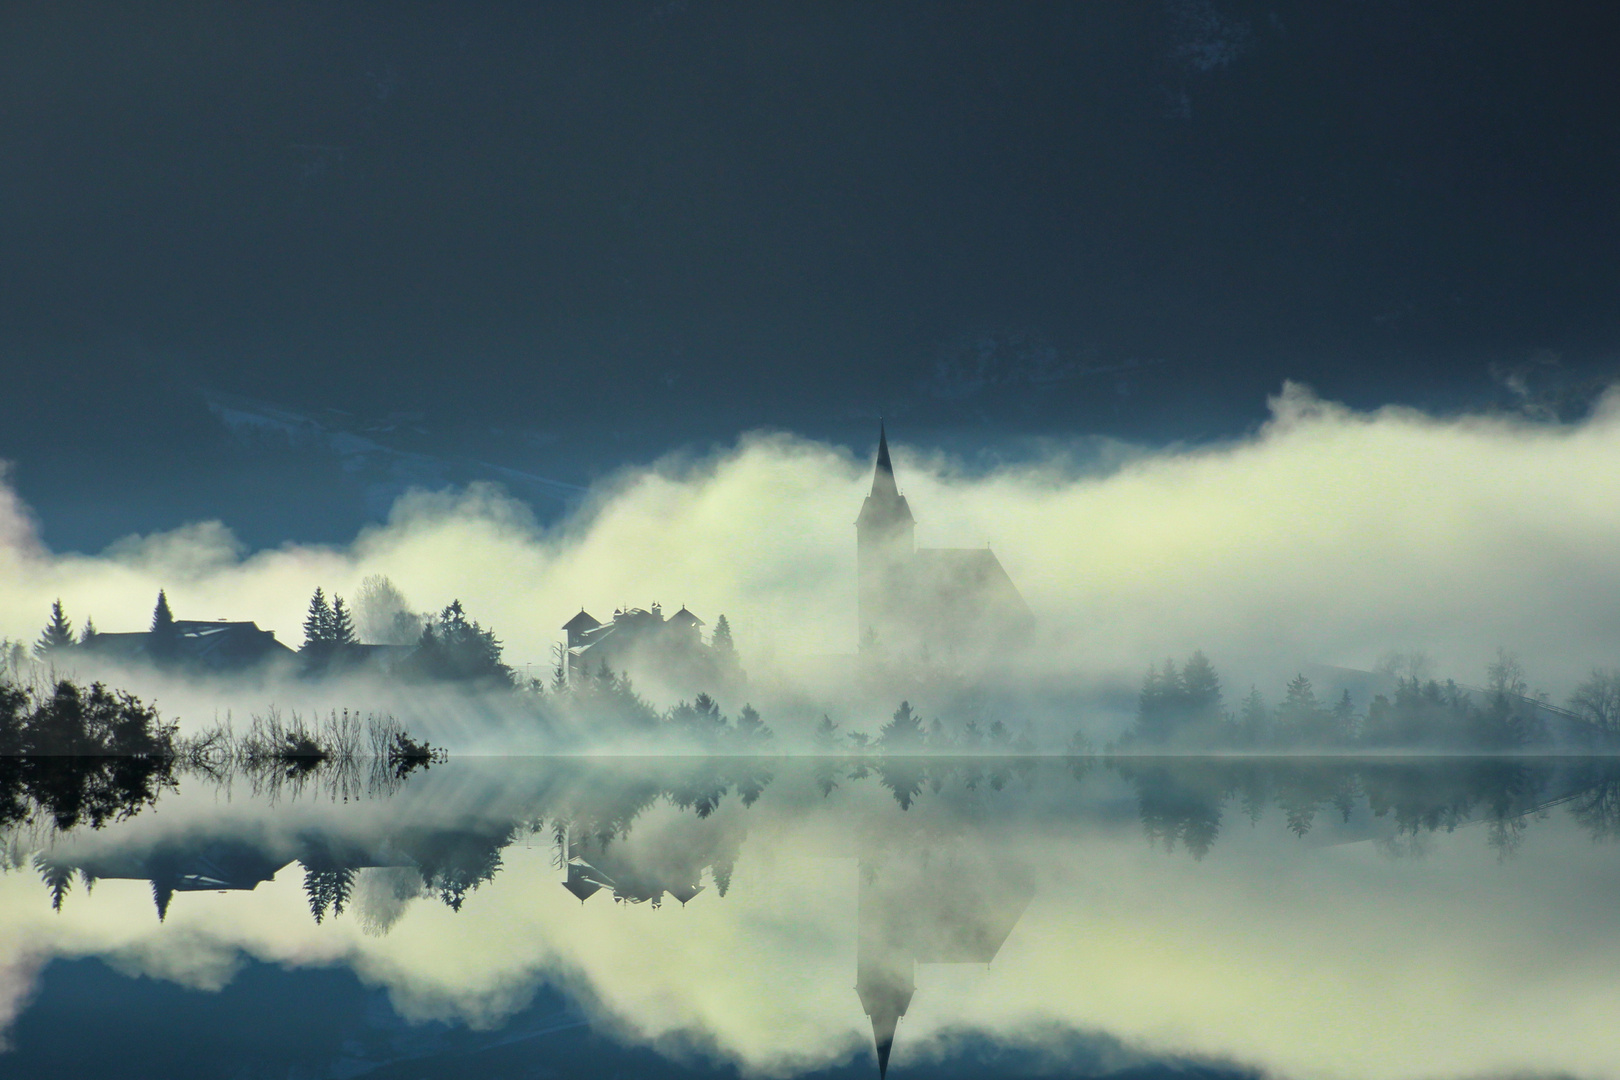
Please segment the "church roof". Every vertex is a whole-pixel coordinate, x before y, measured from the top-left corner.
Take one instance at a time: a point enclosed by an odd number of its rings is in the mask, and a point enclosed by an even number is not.
[[[993,614],[1001,618],[1030,619],[1032,615],[1027,604],[992,550],[987,548],[958,548],[916,549],[913,558],[913,577],[915,585],[937,613],[947,618],[977,621]]]
[[[871,491],[872,496],[892,499],[901,498],[898,491],[889,450],[886,439],[886,430],[880,420],[880,439],[874,469],[873,483]]]
[[[876,527],[884,530],[915,521],[906,498],[899,493],[886,440],[886,433],[880,421],[880,439],[874,469],[871,491],[864,501],[856,524],[865,527]]]

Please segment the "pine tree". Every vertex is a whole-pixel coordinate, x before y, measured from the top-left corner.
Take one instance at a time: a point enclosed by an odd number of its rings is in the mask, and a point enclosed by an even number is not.
[[[342,597],[334,594],[331,605],[331,641],[340,647],[356,644],[357,640],[351,613]]]
[[[1241,742],[1244,746],[1251,747],[1261,746],[1268,741],[1270,733],[1270,713],[1261,694],[1256,687],[1251,686],[1251,690],[1244,702],[1239,720]]]
[[[86,644],[96,637],[98,632],[91,618],[87,617],[86,622],[81,631],[79,639],[79,644]]]
[[[1345,689],[1332,711],[1331,716],[1332,736],[1341,742],[1348,743],[1353,740],[1356,734],[1356,726],[1353,702],[1349,690]]]
[[[305,636],[304,648],[318,647],[332,640],[333,623],[333,613],[321,588],[317,587],[312,596],[307,614],[303,626]]]
[[[722,612],[717,619],[711,638],[711,645],[717,656],[723,660],[735,658],[735,648],[731,628],[727,618]]]
[[[154,633],[172,632],[175,621],[164,590],[160,589],[153,613],[150,630]]]
[[[1218,676],[1212,664],[1201,651],[1195,651],[1181,670],[1181,691],[1189,713],[1201,718],[1216,715],[1221,701],[1221,689]]]
[[[830,720],[829,716],[825,712],[813,734],[816,747],[823,749],[830,749],[835,743],[838,724]]]
[[[742,707],[736,722],[737,733],[746,742],[763,742],[773,738],[773,733],[769,727],[763,723],[758,712],[748,703]]]
[[[552,651],[554,663],[552,685],[552,693],[559,694],[566,692],[569,688],[567,669],[568,650],[565,644],[559,642],[552,645]]]
[[[909,701],[903,701],[893,714],[891,721],[880,730],[880,739],[885,750],[913,750],[919,748],[923,742],[924,732],[919,718],[913,711]]]
[[[60,599],[53,602],[51,619],[32,649],[37,657],[46,658],[59,651],[71,647],[75,642],[70,620],[66,617]]]
[[[160,589],[153,613],[148,640],[148,652],[154,659],[165,660],[172,658],[176,653],[178,642],[178,635],[175,625],[175,621],[164,591]]]

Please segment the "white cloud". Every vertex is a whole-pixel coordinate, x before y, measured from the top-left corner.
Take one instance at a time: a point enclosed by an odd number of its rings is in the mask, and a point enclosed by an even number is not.
[[[897,468],[926,546],[993,545],[1037,615],[1041,644],[1036,667],[1065,681],[1134,680],[1149,660],[1204,648],[1230,685],[1281,680],[1303,661],[1367,667],[1389,648],[1421,648],[1436,657],[1440,673],[1475,681],[1499,644],[1520,651],[1535,683],[1561,694],[1591,666],[1620,658],[1620,498],[1620,411],[1613,396],[1581,424],[1534,423],[1512,416],[1434,416],[1399,407],[1358,413],[1289,385],[1273,402],[1273,419],[1252,436],[1211,446],[1122,453],[1106,472],[1093,472],[1059,447],[1040,459],[977,473],[944,456],[897,449]],[[306,599],[316,585],[351,596],[368,573],[387,573],[419,608],[437,607],[456,597],[503,637],[511,661],[545,666],[560,623],[583,604],[602,616],[618,605],[686,604],[707,617],[727,613],[751,671],[761,675],[800,656],[852,652],[855,637],[853,523],[870,469],[845,449],[784,435],[752,435],[712,457],[677,456],[605,481],[576,514],[548,529],[495,487],[403,495],[386,521],[342,547],[291,546],[244,555],[223,527],[208,523],[123,542],[96,556],[55,555],[42,548],[25,508],[0,487],[0,633],[31,640],[58,595],[76,620],[92,614],[101,630],[143,628],[160,585],[181,616],[252,618],[296,645]]]

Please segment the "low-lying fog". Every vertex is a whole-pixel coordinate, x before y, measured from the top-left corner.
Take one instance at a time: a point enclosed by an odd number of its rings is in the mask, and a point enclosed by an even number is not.
[[[1595,667],[1620,660],[1620,396],[1612,393],[1583,421],[1557,424],[1511,415],[1432,415],[1401,407],[1356,412],[1290,384],[1271,402],[1272,419],[1250,437],[1209,446],[1092,450],[1052,443],[1027,460],[980,468],[905,444],[903,425],[894,429],[895,472],[916,516],[919,546],[992,547],[1033,611],[1032,642],[987,680],[1050,699],[1073,727],[1076,709],[1097,708],[1101,736],[1122,727],[1148,664],[1204,650],[1220,672],[1230,708],[1255,684],[1273,700],[1305,665],[1369,670],[1391,651],[1423,651],[1434,674],[1478,685],[1500,646],[1515,651],[1535,688],[1559,700]],[[48,551],[26,506],[0,485],[0,635],[31,643],[58,597],[75,620],[92,617],[100,631],[145,630],[160,587],[180,618],[253,620],[296,648],[312,590],[354,596],[366,576],[385,574],[419,611],[456,600],[500,638],[518,674],[548,678],[561,624],[584,606],[600,618],[621,607],[684,604],[709,622],[725,613],[749,678],[745,693],[779,732],[813,725],[823,711],[875,733],[895,701],[860,717],[845,683],[856,644],[854,519],[872,479],[869,456],[784,433],[754,433],[709,454],[680,453],[604,481],[568,520],[543,528],[523,505],[494,486],[403,495],[386,521],[341,547],[297,545],[245,553],[222,522],[191,522],[90,555]],[[342,705],[444,715],[419,693],[372,685],[203,685],[126,672],[125,680],[189,724],[229,709],[242,717],[271,703],[312,709]],[[458,750],[516,746],[496,703],[466,709],[436,733]],[[660,708],[673,703],[658,685],[639,686]]]

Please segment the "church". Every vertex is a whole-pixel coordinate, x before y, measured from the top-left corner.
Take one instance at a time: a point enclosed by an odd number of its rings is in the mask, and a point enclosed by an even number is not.
[[[859,648],[864,655],[901,660],[921,659],[976,663],[994,659],[1028,633],[1033,615],[991,548],[918,548],[915,543],[915,521],[906,497],[899,490],[882,424],[871,489],[857,518],[858,606]]]

